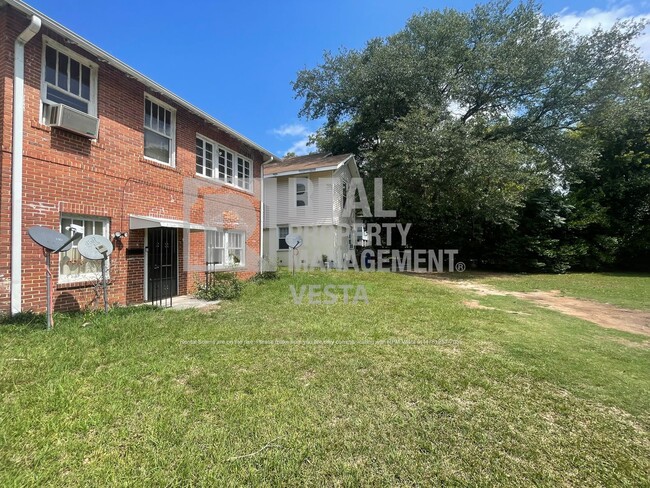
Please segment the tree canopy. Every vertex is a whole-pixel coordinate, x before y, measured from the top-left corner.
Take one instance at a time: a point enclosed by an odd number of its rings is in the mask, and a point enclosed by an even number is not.
[[[556,17],[543,15],[539,4],[494,1],[463,12],[452,9],[429,11],[413,16],[402,30],[391,37],[371,39],[363,49],[326,53],[320,66],[300,71],[293,85],[296,95],[304,100],[300,116],[324,121],[313,140],[321,150],[334,153],[351,152],[356,154],[366,177],[383,177],[385,207],[397,209],[399,221],[413,223],[411,246],[458,247],[466,257],[488,265],[532,269],[564,270],[571,266],[596,267],[617,262],[616,253],[640,237],[648,247],[648,93],[648,65],[640,57],[634,41],[645,25],[623,20],[607,30],[599,28],[587,35],[561,29]],[[600,248],[589,241],[595,220],[605,226],[595,233],[615,238],[617,244],[605,252],[607,259],[585,257]],[[615,206],[625,217],[603,216]],[[621,199],[634,198],[624,211]],[[599,191],[609,196],[599,200],[594,195]],[[626,178],[632,172],[636,175],[632,185]]]

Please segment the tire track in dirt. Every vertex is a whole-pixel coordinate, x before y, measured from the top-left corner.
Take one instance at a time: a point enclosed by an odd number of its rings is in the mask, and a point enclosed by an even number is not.
[[[496,296],[512,296],[561,313],[589,321],[603,327],[650,336],[650,312],[620,308],[609,304],[566,296],[563,296],[558,290],[546,291],[522,292],[503,291],[488,285],[469,281],[445,279],[439,275],[428,273],[418,273],[417,276],[435,281],[446,286],[470,291],[485,296],[491,295]]]

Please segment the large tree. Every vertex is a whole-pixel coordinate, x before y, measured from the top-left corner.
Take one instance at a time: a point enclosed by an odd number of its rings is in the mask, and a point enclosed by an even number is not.
[[[495,240],[520,226],[523,214],[539,206],[541,193],[553,200],[568,190],[571,177],[593,164],[599,149],[594,133],[576,137],[602,121],[601,113],[616,105],[636,82],[643,66],[633,42],[644,26],[636,22],[620,22],[608,30],[598,29],[584,36],[561,29],[556,18],[544,15],[537,4],[498,1],[477,6],[467,13],[451,9],[427,12],[411,17],[404,29],[391,37],[370,40],[364,49],[327,53],[319,66],[299,72],[293,87],[297,96],[304,99],[301,116],[325,121],[314,138],[319,149],[333,153],[352,152],[358,156],[366,176],[383,178],[386,206],[398,209],[398,220],[414,223],[412,246],[460,246],[471,257],[494,256]],[[556,215],[551,221],[564,218]]]

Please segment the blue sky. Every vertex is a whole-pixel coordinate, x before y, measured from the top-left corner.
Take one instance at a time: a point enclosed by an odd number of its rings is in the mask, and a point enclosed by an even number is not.
[[[318,123],[297,119],[301,101],[294,99],[291,83],[299,69],[318,65],[325,50],[336,51],[339,47],[361,48],[369,38],[389,35],[399,30],[410,16],[425,9],[438,9],[448,6],[463,10],[471,8],[475,2],[408,0],[335,0],[223,1],[117,0],[97,2],[80,2],[76,0],[27,0],[31,5],[233,128],[280,156],[291,150],[300,154],[311,151],[305,145],[308,134],[318,127]],[[545,13],[560,15],[563,24],[573,26],[580,20],[580,30],[586,30],[600,23],[608,26],[617,18],[650,16],[650,1],[625,2],[553,0],[542,3]],[[641,42],[646,58],[650,59],[649,35]]]

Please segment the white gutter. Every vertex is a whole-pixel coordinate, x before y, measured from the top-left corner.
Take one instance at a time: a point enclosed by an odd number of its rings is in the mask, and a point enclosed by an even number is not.
[[[189,111],[221,129],[248,145],[269,156],[273,156],[278,159],[274,154],[193,105],[124,63],[108,53],[35,9],[21,0],[0,0],[25,14],[41,18],[44,27],[58,33],[67,39],[95,56],[101,61],[114,67],[176,103]]]
[[[24,104],[24,69],[25,65],[24,52],[25,45],[38,33],[41,27],[41,19],[33,14],[30,24],[18,37],[15,42],[14,57],[13,103],[12,158],[11,178],[12,182],[11,203],[11,315],[21,312],[22,308],[22,203],[23,179],[23,144]]]
[[[262,176],[260,179],[261,188],[260,197],[260,252],[259,250],[260,260],[259,271],[262,272],[264,271],[263,265],[264,261],[263,253],[264,235],[264,170],[264,166],[269,163],[270,163],[275,159],[272,155],[269,160],[262,162],[260,170]]]

